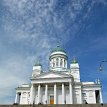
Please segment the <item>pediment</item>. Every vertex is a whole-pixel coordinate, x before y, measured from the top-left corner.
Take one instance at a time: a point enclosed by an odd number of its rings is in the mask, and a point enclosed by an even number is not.
[[[57,78],[70,77],[69,75],[62,73],[52,72],[49,72],[41,74],[37,76],[35,77],[37,78]]]

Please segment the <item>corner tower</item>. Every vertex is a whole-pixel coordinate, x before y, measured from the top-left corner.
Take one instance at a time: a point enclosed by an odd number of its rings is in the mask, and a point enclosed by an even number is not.
[[[50,70],[57,71],[65,71],[67,68],[67,59],[68,59],[65,51],[58,45],[57,46],[51,53],[50,58],[49,56],[50,62]]]
[[[72,74],[74,78],[75,83],[76,82],[80,82],[80,69],[79,71],[80,67],[79,69],[79,64],[75,57],[74,57],[70,65],[71,76]]]
[[[40,62],[39,61],[37,62],[36,63],[33,67],[32,77],[34,77],[40,74],[42,70],[42,66]]]

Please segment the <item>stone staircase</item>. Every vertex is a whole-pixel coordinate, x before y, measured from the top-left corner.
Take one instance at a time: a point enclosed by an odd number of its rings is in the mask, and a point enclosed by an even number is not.
[[[64,105],[66,104],[61,105],[63,104],[60,104],[56,105],[0,105],[0,107],[107,107],[107,104],[68,104]]]

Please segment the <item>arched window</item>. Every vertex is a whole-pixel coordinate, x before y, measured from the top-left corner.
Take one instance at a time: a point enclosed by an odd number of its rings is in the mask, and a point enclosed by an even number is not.
[[[60,62],[60,67],[64,66],[63,65],[63,59],[61,59]]]
[[[66,60],[64,60],[64,67],[66,67]]]
[[[56,58],[56,66],[58,67],[59,60],[60,59]]]

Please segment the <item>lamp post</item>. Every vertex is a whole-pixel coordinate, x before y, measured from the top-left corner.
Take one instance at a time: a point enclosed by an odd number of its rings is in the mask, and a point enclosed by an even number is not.
[[[107,63],[107,60],[103,60],[100,62],[99,71],[102,72],[104,70],[103,65],[105,63]],[[103,105],[103,101],[101,104]],[[99,80],[98,78],[99,82],[101,81]]]
[[[99,69],[97,69],[101,72],[104,70],[103,65],[103,64],[107,62],[107,60],[102,60],[100,63]],[[100,79],[98,77],[97,82],[98,83],[100,83]]]
[[[100,64],[99,71],[103,71],[103,63],[106,63],[107,61],[107,60],[104,60],[100,62]]]

